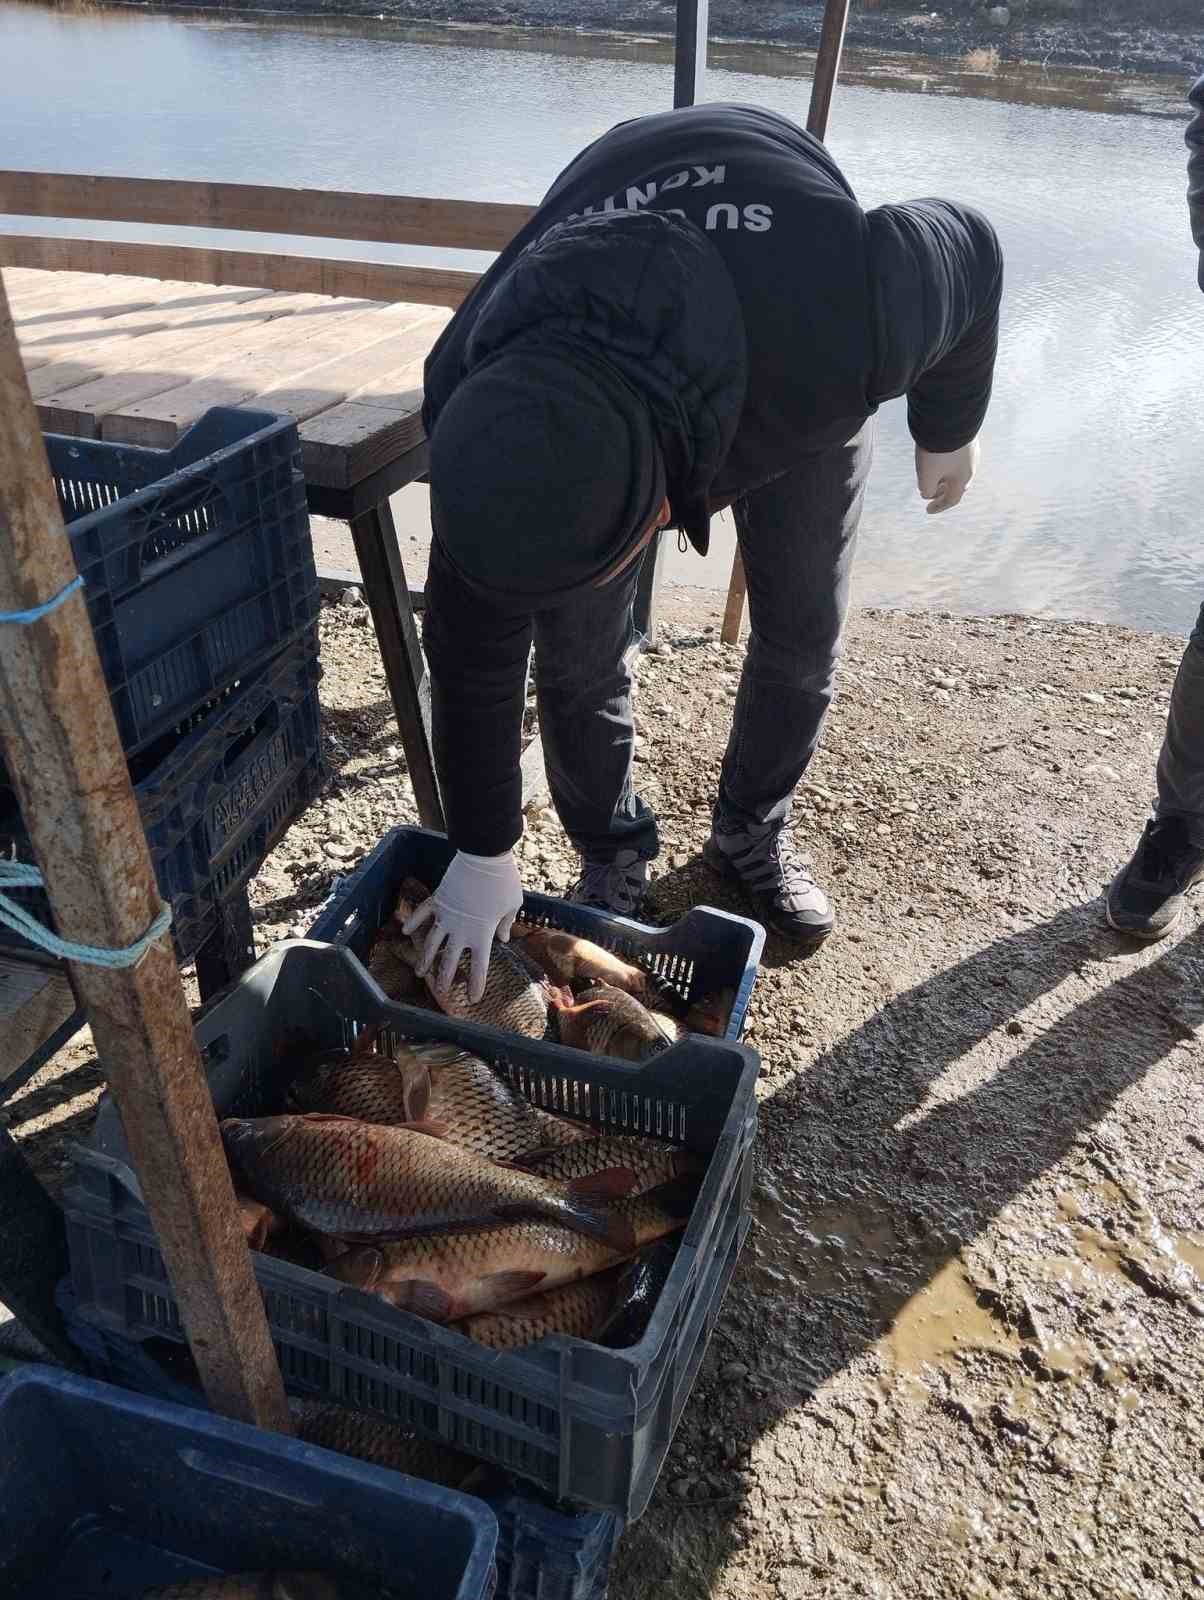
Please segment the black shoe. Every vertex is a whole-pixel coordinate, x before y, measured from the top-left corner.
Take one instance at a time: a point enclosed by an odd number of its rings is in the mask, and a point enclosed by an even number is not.
[[[648,884],[648,864],[633,850],[623,850],[610,860],[599,862],[584,858],[580,877],[566,897],[570,902],[602,910],[633,919],[639,913]]]
[[[1133,857],[1113,880],[1106,894],[1106,919],[1113,929],[1136,938],[1156,940],[1168,935],[1180,920],[1186,892],[1204,876],[1204,848],[1192,844],[1185,820],[1175,816],[1149,822]]]
[[[714,871],[741,884],[754,906],[759,919],[777,935],[800,946],[813,947],[823,942],[834,929],[835,918],[826,895],[814,878],[809,864],[799,853],[788,833],[778,824],[769,824],[713,833],[704,848],[704,859]]]

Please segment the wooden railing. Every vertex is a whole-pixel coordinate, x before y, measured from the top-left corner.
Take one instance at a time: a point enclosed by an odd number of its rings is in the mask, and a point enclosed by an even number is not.
[[[523,205],[192,181],[0,170],[0,214],[212,229],[497,252],[503,248],[533,212]],[[471,289],[478,274],[439,267],[149,242],[0,233],[0,266],[104,273],[457,307]]]

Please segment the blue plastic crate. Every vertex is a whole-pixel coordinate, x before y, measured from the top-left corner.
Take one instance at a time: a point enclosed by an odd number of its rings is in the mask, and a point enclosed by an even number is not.
[[[48,1600],[101,1600],[201,1576],[244,1571],[315,1569],[335,1578],[347,1600],[423,1595],[423,1600],[487,1600],[492,1584],[496,1524],[492,1513],[478,1500],[263,1431],[47,1368],[30,1365],[0,1382],[0,1595]]]
[[[697,1373],[747,1231],[756,1121],[757,1055],[740,1044],[691,1036],[638,1067],[388,1002],[349,951],[299,940],[278,944],[209,1009],[196,1029],[218,1115],[254,1115],[279,1109],[300,1052],[345,1047],[364,1027],[385,1026],[400,1038],[454,1041],[492,1063],[532,1103],[606,1131],[649,1134],[680,1142],[707,1159],[700,1189],[663,1290],[639,1342],[619,1351],[560,1334],[514,1351],[489,1351],[451,1327],[439,1327],[314,1271],[257,1252],[252,1259],[289,1391],[372,1412],[535,1483],[554,1499],[634,1519],[646,1506]],[[105,1330],[133,1338],[184,1338],[161,1253],[132,1169],[115,1105],[104,1099],[89,1147],[77,1150],[64,1200],[72,1278],[80,1315]]]
[[[297,430],[294,420],[259,411],[214,408],[165,451],[48,434],[45,443],[123,745],[130,754],[163,735],[237,679],[243,678],[316,623],[320,603]]]
[[[218,698],[182,737],[166,737],[130,760],[130,773],[161,893],[173,912],[173,935],[180,960],[193,956],[216,929],[222,903],[246,884],[290,824],[318,793],[324,780],[317,684],[321,676],[316,633],[311,628],[259,671]],[[0,852],[32,861],[32,854],[13,792],[0,790]],[[41,920],[49,920],[49,907],[43,890],[17,889],[11,896]],[[4,944],[20,944],[20,937],[5,930]]]
[[[540,894],[526,894],[522,916],[533,922],[580,935],[653,971],[687,1001],[704,1000],[727,988],[735,994],[725,1037],[738,1041],[754,986],[766,934],[757,922],[708,907],[695,907],[670,928],[658,928]],[[416,827],[402,827],[389,831],[357,871],[345,880],[309,930],[309,938],[345,945],[365,963],[375,934],[393,913],[403,880],[412,875],[432,889],[438,885],[455,852],[444,835]]]
[[[513,1479],[491,1468],[480,1468],[460,1487],[486,1503],[498,1520],[496,1600],[603,1600],[623,1524],[613,1513],[569,1511],[544,1503],[523,1492]],[[204,1407],[204,1399],[187,1369],[189,1362],[181,1348],[161,1341],[140,1342],[100,1329],[79,1316],[69,1279],[60,1286],[58,1300],[68,1337],[96,1376],[164,1401]]]

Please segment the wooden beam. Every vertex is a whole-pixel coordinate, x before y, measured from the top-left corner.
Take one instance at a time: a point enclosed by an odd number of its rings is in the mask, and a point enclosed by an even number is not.
[[[514,204],[194,181],[0,170],[0,214],[207,228],[372,242],[501,251],[532,215],[534,207]]]
[[[20,266],[55,271],[87,272],[185,280],[190,282],[315,293],[335,297],[408,302],[457,307],[477,282],[477,274],[449,269],[285,254],[214,249],[202,246],[165,245],[126,241],[0,234],[0,267]]]
[[[113,970],[74,962],[70,975],[90,1021],[103,1067],[113,1092],[207,1398],[219,1412],[291,1432],[285,1397],[169,935],[164,932],[136,965]],[[120,950],[143,936],[159,914],[160,897],[83,597],[79,590],[31,625],[0,625],[0,738],[60,935],[84,945]],[[3,288],[0,282],[0,614],[36,608],[62,592],[77,577]]]
[[[848,17],[850,0],[826,0],[819,48],[814,71],[807,126],[808,131],[821,141],[825,138],[839,70]],[[733,560],[721,632],[722,642],[735,645],[739,641],[746,595],[746,576],[738,544]]]

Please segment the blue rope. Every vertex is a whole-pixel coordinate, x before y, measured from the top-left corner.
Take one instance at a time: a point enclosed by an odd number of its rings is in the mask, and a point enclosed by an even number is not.
[[[0,891],[0,922],[22,934],[37,946],[53,955],[69,961],[115,970],[134,966],[140,962],[150,947],[169,929],[172,919],[171,909],[165,903],[145,934],[129,946],[117,949],[86,946],[61,939]],[[18,862],[0,861],[0,885],[11,888],[25,887],[44,888],[43,874],[35,866]]]
[[[30,624],[51,613],[64,603],[83,583],[82,576],[78,575],[54,596],[37,606],[26,610],[13,612],[0,612],[0,624],[12,624],[25,625]]]

